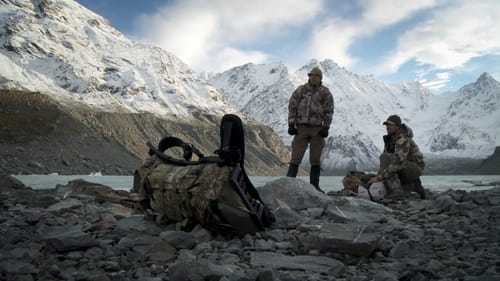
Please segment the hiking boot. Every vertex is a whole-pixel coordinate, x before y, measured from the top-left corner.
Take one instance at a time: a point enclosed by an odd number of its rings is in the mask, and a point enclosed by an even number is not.
[[[387,194],[385,198],[393,200],[399,200],[404,198],[406,194],[407,193],[400,189],[393,189]]]
[[[343,196],[358,196],[358,193],[351,191],[353,190],[347,189],[343,189],[339,191],[332,191],[328,192],[328,195]]]
[[[321,192],[321,193],[325,194],[325,193],[319,186],[315,186],[313,185],[317,191]]]
[[[292,177],[294,178],[296,177],[298,172],[298,168],[299,166],[295,164],[290,164],[289,167],[288,171],[286,176],[288,177]]]
[[[426,198],[425,191],[421,183],[421,181],[419,177],[418,179],[414,181],[415,192],[417,192],[420,196],[421,199],[425,199]]]
[[[313,165],[315,166],[311,166],[310,175],[310,184],[312,184],[316,189],[317,190],[322,193],[326,193],[319,187],[320,167],[321,166]]]

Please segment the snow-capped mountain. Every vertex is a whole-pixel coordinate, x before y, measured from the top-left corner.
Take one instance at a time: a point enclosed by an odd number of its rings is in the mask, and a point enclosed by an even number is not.
[[[288,145],[292,138],[286,133],[288,100],[295,87],[307,82],[307,73],[313,66],[320,66],[324,73],[323,83],[330,88],[335,100],[335,113],[324,153],[323,166],[326,170],[349,169],[367,170],[376,168],[382,147],[382,135],[386,133],[382,123],[390,114],[399,114],[405,123],[413,129],[416,141],[428,157],[448,157],[453,156],[483,158],[491,154],[500,142],[500,85],[490,76],[484,73],[475,83],[465,86],[456,93],[434,95],[417,82],[389,83],[378,80],[371,76],[358,75],[340,67],[331,60],[320,61],[312,60],[295,72],[283,63],[263,65],[246,64],[215,75],[210,74],[197,75],[173,54],[158,48],[136,43],[113,28],[108,21],[71,0],[0,0],[0,88],[29,90],[47,93],[62,101],[76,101],[85,103],[100,110],[113,111],[149,112],[188,119],[195,111],[215,115],[240,111],[275,130]]]
[[[282,115],[287,112],[288,104],[288,96],[284,93],[291,93],[295,87],[300,81],[294,74],[289,72],[286,65],[281,63],[274,65],[260,65],[248,64],[234,68],[232,70],[213,76],[210,81],[221,92],[225,95],[226,99],[242,112],[269,126],[281,136],[286,136],[287,126],[284,126],[287,116]]]
[[[323,71],[323,82],[333,93],[335,104],[335,113],[323,157],[323,166],[327,169],[372,169],[377,167],[379,155],[383,147],[382,136],[386,133],[382,123],[390,114],[399,114],[405,123],[413,129],[416,141],[426,155],[443,157],[456,156],[477,158],[492,154],[500,137],[499,99],[500,91],[497,82],[487,74],[483,74],[476,83],[466,86],[457,93],[434,95],[417,82],[407,82],[400,84],[382,82],[371,76],[356,75],[339,66],[329,59],[321,62],[314,60],[294,72],[281,63],[273,65],[259,65],[249,64],[231,69],[215,76],[210,80],[238,109],[273,128],[289,145],[291,138],[287,133],[287,112],[288,100],[295,87],[307,82],[307,73],[313,66],[319,66]]]
[[[0,80],[2,88],[28,90],[46,92],[62,100],[77,100],[105,110],[114,110],[125,109],[134,112],[147,111],[184,117],[189,116],[192,111],[198,111],[214,114],[221,114],[234,111],[221,94],[204,80],[197,77],[191,69],[174,55],[159,48],[136,43],[129,39],[112,27],[106,19],[88,10],[72,0],[2,0],[0,12]]]
[[[484,158],[492,154],[496,146],[500,145],[500,83],[498,82],[487,73],[483,73],[476,82],[462,87],[455,95],[445,112],[436,121],[437,126],[432,131],[427,143],[426,143],[431,152],[435,153],[459,156],[465,153],[473,153],[472,156]]]

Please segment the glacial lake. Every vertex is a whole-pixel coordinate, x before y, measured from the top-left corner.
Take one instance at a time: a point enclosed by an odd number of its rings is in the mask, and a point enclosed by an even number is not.
[[[36,189],[50,189],[55,187],[59,184],[64,185],[70,181],[76,179],[82,179],[87,181],[106,185],[118,190],[123,190],[130,191],[133,184],[133,176],[118,176],[96,175],[58,175],[53,174],[49,175],[12,175],[26,185]],[[450,189],[457,189],[469,191],[474,190],[482,190],[491,188],[491,185],[478,186],[474,184],[485,184],[493,182],[500,182],[500,175],[448,175],[438,176],[434,175],[432,176],[422,176],[421,178],[424,188],[434,191],[441,192]],[[337,191],[342,189],[342,180],[343,176],[322,176],[320,179],[320,186],[325,191]],[[268,182],[279,179],[281,177],[273,177],[253,176],[249,178],[256,187],[265,185]],[[307,182],[309,181],[309,176],[304,177],[297,177]]]

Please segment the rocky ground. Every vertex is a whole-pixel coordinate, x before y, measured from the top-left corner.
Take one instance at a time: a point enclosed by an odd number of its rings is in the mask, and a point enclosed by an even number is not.
[[[239,237],[227,238],[215,235],[198,225],[189,231],[180,231],[180,224],[158,226],[143,216],[136,203],[134,194],[78,180],[50,190],[32,190],[9,176],[0,176],[0,280],[207,280],[230,281],[257,280],[264,281],[323,280],[500,280],[500,187],[484,191],[447,191],[439,194],[428,192],[428,200],[421,200],[412,194],[401,201],[386,201],[380,204],[337,194],[326,195],[316,192],[312,186],[297,179],[282,178],[259,188],[260,196],[273,208],[277,221],[264,232]]]

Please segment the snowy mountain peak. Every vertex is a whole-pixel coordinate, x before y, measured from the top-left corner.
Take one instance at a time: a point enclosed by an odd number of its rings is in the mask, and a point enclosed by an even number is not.
[[[441,155],[484,158],[492,154],[495,148],[500,142],[500,84],[487,73],[483,73],[475,82],[463,87],[456,93],[447,94],[448,102],[448,106],[436,120],[436,125],[433,130],[429,132],[430,137],[426,142],[429,148],[430,152]]]
[[[470,99],[475,97],[475,99],[469,102],[491,103],[495,103],[499,101],[500,97],[500,83],[487,73],[483,73],[475,82],[467,85],[463,87],[459,90],[461,100]]]
[[[311,69],[315,67],[319,67],[323,72],[323,76],[332,76],[336,73],[346,72],[347,73],[345,69],[340,67],[339,65],[332,60],[331,59],[327,59],[322,61],[318,61],[317,59],[311,59],[308,63],[298,69],[297,73],[299,73],[302,75],[307,75],[307,74]]]
[[[113,28],[107,20],[97,15],[72,0],[4,0],[0,12],[0,60],[0,68],[7,70],[0,73],[1,87],[46,92],[61,100],[78,100],[103,110],[125,109],[134,112],[148,111],[162,115],[189,116],[194,111],[218,115],[235,110],[218,91],[204,80],[197,77],[189,67],[172,54],[158,48],[135,43]]]
[[[489,73],[486,72],[481,74],[474,84],[474,88],[475,87],[486,89],[492,89],[500,87],[500,83],[493,78]]]
[[[478,77],[477,81],[484,80],[489,80],[496,81],[489,73],[485,72],[483,73]]]
[[[319,63],[324,72],[328,73],[332,73],[336,71],[339,71],[346,70],[342,67],[341,67],[331,59],[327,59]]]

